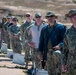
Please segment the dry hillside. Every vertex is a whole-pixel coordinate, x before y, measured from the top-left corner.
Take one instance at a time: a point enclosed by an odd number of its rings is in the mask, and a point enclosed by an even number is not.
[[[3,16],[1,15],[6,15],[10,13],[14,15],[17,15],[21,17],[24,15],[25,15],[26,12],[31,12],[33,14],[38,11],[40,11],[43,15],[44,17],[46,13],[48,11],[52,11],[56,12],[56,15],[57,13],[59,17],[59,21],[63,22],[67,22],[66,21],[64,16],[66,12],[67,14],[68,10],[73,9],[75,9],[76,7],[76,0],[0,0],[0,15]]]

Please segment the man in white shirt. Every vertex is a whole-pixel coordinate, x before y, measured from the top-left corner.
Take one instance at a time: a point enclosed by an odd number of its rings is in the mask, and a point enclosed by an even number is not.
[[[35,62],[35,67],[38,68],[42,67],[40,66],[41,64],[39,59],[37,58],[38,52],[39,41],[40,35],[42,28],[46,26],[46,23],[42,21],[42,16],[40,12],[36,12],[38,13],[35,13],[35,23],[31,26],[28,27],[25,34],[27,33],[29,33],[27,35],[29,36],[27,37],[26,37],[28,41],[28,43],[27,41],[28,45],[32,48],[32,60],[33,66]],[[29,37],[31,37],[30,39],[29,41]]]

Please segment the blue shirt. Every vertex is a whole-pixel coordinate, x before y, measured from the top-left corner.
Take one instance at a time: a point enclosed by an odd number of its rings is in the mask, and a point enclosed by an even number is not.
[[[38,50],[42,52],[44,54],[44,58],[46,61],[47,55],[48,48],[47,47],[49,39],[52,45],[53,48],[54,46],[59,45],[61,47],[63,44],[64,35],[66,30],[66,27],[63,25],[59,23],[54,23],[56,24],[52,27],[49,25],[46,26],[42,29],[40,37]]]

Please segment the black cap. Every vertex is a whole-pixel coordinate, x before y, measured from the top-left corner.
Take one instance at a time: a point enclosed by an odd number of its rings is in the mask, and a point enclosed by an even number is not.
[[[13,18],[12,21],[17,21],[18,23],[18,19],[17,18]]]

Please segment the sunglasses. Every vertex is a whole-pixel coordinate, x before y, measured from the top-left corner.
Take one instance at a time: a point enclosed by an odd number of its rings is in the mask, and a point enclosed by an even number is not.
[[[49,16],[46,16],[46,18],[53,18],[55,16],[53,15]]]
[[[68,17],[73,18],[75,15],[76,17],[76,14],[74,14]]]
[[[30,15],[26,15],[26,17],[30,17]]]
[[[41,16],[37,16],[34,18],[41,18]]]

